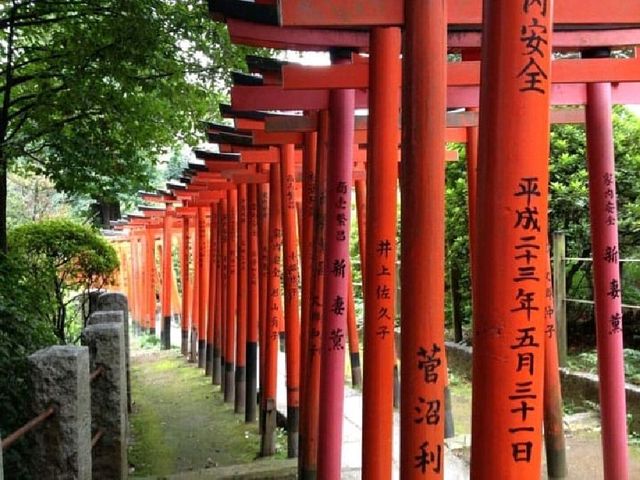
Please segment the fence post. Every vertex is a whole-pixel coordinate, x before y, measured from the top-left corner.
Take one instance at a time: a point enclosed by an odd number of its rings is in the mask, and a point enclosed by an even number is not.
[[[128,412],[132,411],[131,389],[130,372],[130,350],[129,327],[129,309],[127,296],[123,294],[114,292],[107,292],[100,295],[97,302],[98,311],[104,312],[121,311],[124,331],[126,365],[127,407]]]
[[[558,353],[559,363],[561,367],[565,367],[567,362],[567,331],[566,308],[566,272],[565,253],[566,249],[565,234],[562,232],[554,232],[552,236],[553,248],[553,290],[557,327]]]
[[[125,350],[123,326],[122,322],[94,324],[89,326],[82,332],[82,343],[89,348],[91,372],[95,372],[99,368],[103,368],[103,373],[95,378],[91,385],[91,422],[94,435],[101,430],[103,435],[92,451],[92,466],[93,478],[126,479],[128,474],[126,430],[127,431]]]
[[[87,347],[65,346],[53,346],[36,352],[28,357],[33,385],[32,407],[34,412],[41,412],[54,405],[57,413],[32,433],[35,444],[30,464],[34,478],[73,478],[79,480],[88,480],[92,479],[91,466],[91,412],[89,374],[89,353]]]

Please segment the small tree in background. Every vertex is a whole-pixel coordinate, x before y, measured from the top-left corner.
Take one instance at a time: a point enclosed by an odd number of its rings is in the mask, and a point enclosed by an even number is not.
[[[56,219],[24,225],[13,229],[9,235],[10,257],[24,266],[23,274],[21,280],[26,290],[39,289],[46,300],[38,304],[38,308],[34,309],[33,316],[48,323],[60,343],[65,344],[69,339],[69,333],[82,327],[85,321],[79,301],[93,288],[102,288],[108,281],[118,266],[116,251],[98,234],[90,228],[67,220]]]

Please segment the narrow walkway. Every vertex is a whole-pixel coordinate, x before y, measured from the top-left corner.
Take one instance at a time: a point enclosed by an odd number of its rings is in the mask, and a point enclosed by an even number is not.
[[[234,414],[232,405],[224,404],[218,388],[212,386],[210,378],[204,376],[202,370],[189,363],[175,350],[161,352],[155,350],[137,350],[132,353],[132,394],[134,409],[131,420],[129,460],[134,476],[165,475],[211,467],[251,463],[257,456],[260,442],[256,424],[245,424],[242,417]]]
[[[246,465],[250,470],[273,463],[269,460],[254,461],[258,454],[260,441],[256,425],[245,425],[242,416],[234,414],[232,406],[223,402],[219,387],[213,387],[210,380],[193,364],[187,363],[177,350],[167,351],[136,349],[132,352],[132,390],[134,402],[134,413],[131,418],[130,462],[133,477],[172,475],[173,479],[218,478],[238,478],[227,475],[230,470],[211,467]],[[565,416],[569,470],[568,479],[602,478],[601,447],[597,411]],[[458,383],[454,380],[452,392],[454,415],[457,437],[448,441],[445,456],[445,480],[467,480],[469,476],[470,415],[471,397],[470,386],[465,382]],[[343,479],[361,479],[362,393],[345,385],[345,412],[343,426]],[[280,353],[278,367],[278,410],[286,415],[286,382],[285,355]],[[394,412],[394,479],[398,479],[399,465],[399,414]],[[630,450],[630,478],[640,478],[640,446],[634,444]],[[279,458],[286,456],[286,438],[281,438]],[[542,478],[546,478],[546,470],[543,465]],[[295,460],[287,462],[290,470]],[[274,463],[284,465],[283,459]]]
[[[341,479],[361,479],[362,443],[362,392],[345,385],[345,395],[343,429],[342,460],[343,475]],[[463,460],[455,455],[447,448],[445,452],[445,480],[467,480],[469,476],[468,464]],[[282,414],[286,414],[286,366],[284,353],[280,353],[278,359],[278,387],[277,408]],[[399,413],[396,409],[394,413],[394,453],[393,457],[394,466],[393,470],[394,480],[399,479]]]

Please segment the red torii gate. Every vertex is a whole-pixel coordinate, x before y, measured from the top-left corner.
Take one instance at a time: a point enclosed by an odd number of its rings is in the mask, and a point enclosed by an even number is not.
[[[472,249],[485,252],[474,261],[474,309],[476,311],[474,376],[488,381],[481,391],[474,392],[474,440],[472,474],[478,478],[493,478],[497,471],[501,477],[538,478],[541,371],[532,367],[540,363],[541,332],[545,326],[537,304],[522,307],[528,297],[540,301],[546,288],[538,282],[529,287],[531,269],[540,276],[548,268],[543,255],[534,255],[536,249],[547,248],[542,236],[546,227],[546,142],[549,104],[587,104],[592,193],[594,251],[617,247],[614,199],[611,213],[612,196],[615,199],[610,135],[597,136],[593,132],[606,132],[611,120],[602,114],[610,109],[610,90],[614,101],[625,102],[637,97],[637,60],[575,60],[563,74],[564,60],[554,63],[553,77],[549,74],[551,57],[550,1],[524,1],[524,6],[500,1],[485,14],[483,81],[479,90],[478,85],[478,63],[462,62],[460,66],[447,66],[444,61],[448,40],[450,48],[466,49],[479,47],[480,3],[448,2],[449,23],[455,23],[463,31],[447,33],[444,5],[422,5],[420,2],[391,3],[371,0],[362,5],[354,1],[345,5],[305,1],[306,16],[299,15],[302,2],[280,1],[280,19],[287,27],[261,26],[252,33],[245,28],[254,11],[266,12],[269,23],[278,23],[272,6],[227,1],[213,3],[224,8],[240,7],[240,12],[250,13],[244,20],[226,19],[230,29],[243,34],[235,37],[247,42],[273,42],[282,48],[295,42],[298,47],[311,48],[311,40],[325,49],[328,44],[370,49],[372,74],[369,166],[374,179],[378,163],[372,162],[379,150],[372,146],[384,135],[397,135],[396,114],[384,129],[376,120],[376,101],[391,101],[393,87],[380,88],[381,94],[376,94],[377,83],[391,80],[377,71],[392,72],[383,61],[399,25],[405,25],[405,108],[403,110],[404,157],[402,164],[403,217],[413,228],[403,233],[403,285],[407,280],[421,280],[410,292],[403,290],[403,413],[417,406],[411,398],[425,398],[425,419],[417,426],[412,415],[403,414],[402,478],[442,477],[442,422],[432,425],[428,414],[437,404],[439,413],[442,399],[442,375],[444,374],[441,292],[444,284],[442,221],[444,212],[442,188],[444,186],[442,162],[433,162],[428,158],[444,156],[448,106],[481,107],[479,123],[472,114],[459,118],[470,131],[469,142],[476,138],[471,130],[480,125],[478,213],[470,220],[478,225]],[[616,278],[615,267],[595,258],[598,328],[602,378],[603,437],[607,478],[626,478],[626,447],[615,442],[624,442],[624,398],[621,401],[621,334],[612,322],[606,323],[619,312],[619,295],[607,302],[607,289]],[[561,47],[639,44],[638,29],[615,30],[639,22],[639,2],[627,2],[616,11],[597,12],[594,1],[582,2],[578,8],[574,0],[559,1],[555,10],[556,26],[569,31],[553,32]],[[259,108],[250,106],[269,89],[272,103],[267,108],[289,108],[293,103],[314,110],[328,107],[331,95],[335,103],[340,96],[325,92],[282,92],[269,76],[270,85],[234,87],[233,108]],[[545,74],[532,77],[511,75],[522,59],[521,25],[527,30],[534,18],[544,28],[545,42],[525,56],[534,59]],[[339,478],[339,455],[327,448],[321,450],[320,478]],[[366,454],[363,466],[368,478],[388,478],[390,462],[384,454],[368,465]],[[530,366],[518,363],[515,377],[513,372],[502,377],[495,357],[529,359]],[[520,401],[522,422],[526,426],[513,426],[509,414],[494,418],[488,416],[496,408],[507,411]],[[301,28],[305,21],[315,22],[311,26],[373,27],[368,33]],[[503,253],[525,248],[531,251],[525,276],[517,256],[507,262],[502,257]],[[343,67],[363,88],[362,63],[345,63]],[[513,120],[513,112],[524,107],[539,114],[528,123]],[[389,150],[380,162],[388,161],[395,173],[396,141],[380,143]],[[487,444],[485,436],[499,432],[491,439],[498,449],[496,455],[480,456],[478,449]],[[325,446],[338,437],[333,424],[323,425]],[[245,146],[247,155],[274,156],[273,150]],[[384,226],[368,229],[371,239],[391,223],[382,212],[378,218]],[[585,24],[604,24],[605,32],[570,30]],[[505,110],[491,85],[499,85],[510,99]],[[359,135],[351,115],[342,119],[344,130]],[[513,306],[498,297],[499,292],[514,290]],[[501,380],[512,378],[521,392],[509,392]],[[519,212],[516,218],[494,214],[506,207]],[[369,212],[381,194],[369,188]],[[368,242],[367,258],[376,259],[375,240]],[[265,120],[264,145],[275,142]],[[501,51],[503,66],[511,64],[513,70],[493,68]],[[416,321],[428,312],[430,331]],[[256,128],[258,122],[247,118],[236,124]],[[358,93],[353,102],[368,106],[364,93]],[[522,148],[532,132],[536,140],[527,151]],[[528,230],[524,248],[516,229]],[[251,133],[251,144],[260,143],[261,134]],[[606,86],[611,81],[629,82],[612,89]],[[513,318],[511,324],[495,323],[495,319]],[[590,85],[575,85],[575,81],[587,77]],[[594,70],[593,65],[605,65],[606,74]],[[331,299],[336,292],[336,299],[343,290],[336,290],[324,296]],[[351,159],[336,167],[352,168]],[[266,40],[277,31],[283,35],[278,39]],[[326,128],[326,122],[316,121],[316,129]],[[324,379],[330,390],[338,382]],[[513,192],[499,189],[501,185],[511,185]],[[372,451],[383,453],[382,441]],[[603,171],[601,158],[611,159]],[[609,230],[607,238],[602,236],[602,224]],[[607,142],[592,144],[599,138],[607,137]],[[495,309],[504,309],[503,315],[495,316]],[[551,85],[557,78],[568,83]],[[504,36],[492,35],[499,27]],[[496,399],[492,396],[497,390],[503,393]],[[447,74],[454,84],[447,87]],[[526,323],[515,317],[526,315]],[[526,379],[516,376],[531,372]],[[570,70],[581,69],[574,77]],[[591,82],[606,82],[596,87]],[[481,427],[488,421],[492,428]],[[389,184],[389,178],[379,178]]]
[[[396,12],[404,12],[403,8],[396,3],[392,6],[386,5],[382,5],[387,7],[387,11],[382,8],[362,9],[359,4],[353,11],[354,16],[352,17],[344,13],[350,8],[355,6],[355,4],[341,5],[341,8],[334,8],[335,6],[328,7],[328,6],[319,4],[315,5],[316,9],[317,10],[310,10],[309,2],[305,2],[305,6],[303,8],[304,14],[301,18],[311,21],[314,26],[317,26],[317,23],[322,21],[316,14],[320,11],[329,12],[329,16],[333,13],[339,12],[339,18],[334,15],[335,18],[325,26],[335,26],[334,20],[338,23],[344,24],[344,20],[345,18],[353,20],[353,17],[357,19],[356,23],[359,25],[366,24],[371,24],[370,18],[364,19],[362,17],[364,11],[364,15],[373,12],[379,14],[384,11],[381,17],[377,17],[384,25],[388,24],[389,20],[394,15],[389,15],[389,8]],[[558,9],[557,13],[558,15],[558,22],[575,23],[571,21],[577,18],[577,23],[584,23],[586,18],[591,18],[594,23],[597,21],[602,21],[600,14],[597,18],[593,15],[594,9],[592,8],[581,9],[578,14],[572,11],[572,7],[565,10]],[[607,20],[613,23],[623,23],[628,22],[629,18],[638,13],[638,8],[636,4],[628,8],[624,16],[609,15]],[[281,2],[281,18],[284,22],[286,7],[284,6],[289,5],[294,11],[298,5],[291,2]],[[415,11],[406,5],[404,6],[410,14],[406,16],[409,24],[411,21],[411,17],[415,15]],[[397,22],[402,24],[402,18],[396,15]],[[304,24],[304,19],[298,23],[293,22],[293,24],[298,25]],[[310,11],[313,11],[314,14],[309,15]],[[542,8],[542,2],[538,2],[540,5]],[[563,5],[567,5],[571,2],[567,2]],[[406,30],[410,30],[408,24]],[[475,17],[478,22],[479,16]],[[225,4],[230,2],[220,2]],[[513,43],[517,46],[517,41]],[[588,12],[586,16],[584,12]],[[592,17],[588,17],[590,13]],[[436,44],[441,43],[442,42],[436,42]],[[547,13],[545,8],[544,13]],[[446,29],[442,28],[443,32]],[[616,12],[617,15],[620,12]],[[545,4],[544,3],[546,9],[546,2]]]

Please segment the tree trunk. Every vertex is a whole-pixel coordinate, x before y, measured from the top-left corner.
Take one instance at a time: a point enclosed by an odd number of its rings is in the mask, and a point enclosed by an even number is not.
[[[121,218],[120,204],[118,201],[112,202],[113,201],[96,200],[96,202],[91,206],[94,219],[94,223],[102,228],[107,229],[111,228],[110,222]]]
[[[7,253],[8,248],[7,241],[7,160],[4,154],[4,149],[0,145],[0,253]]]
[[[452,260],[450,268],[450,284],[451,294],[452,312],[454,331],[454,339],[456,343],[463,341],[462,320],[463,315],[462,310],[462,300],[459,289],[460,271],[456,262]]]

